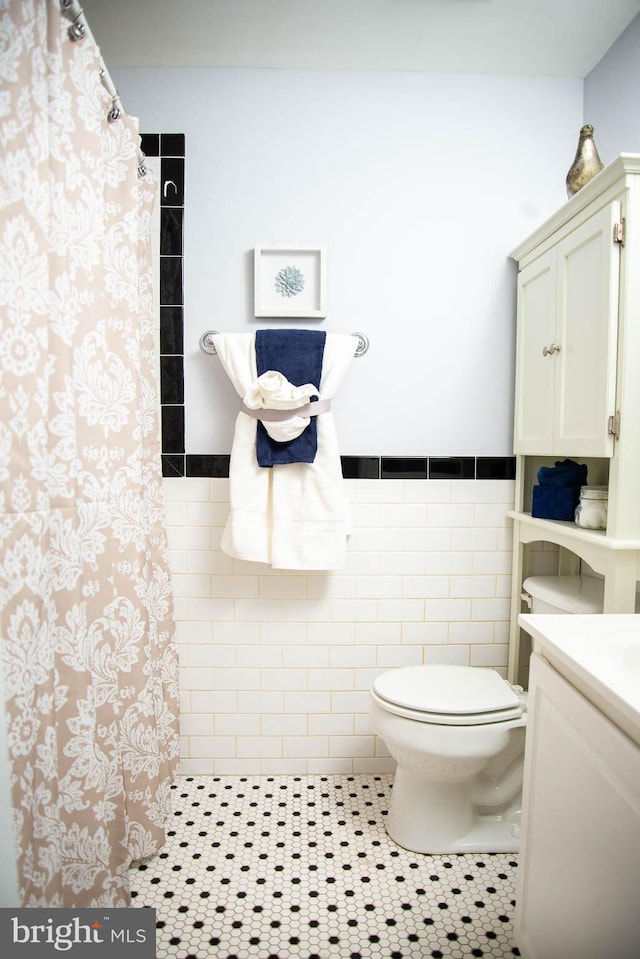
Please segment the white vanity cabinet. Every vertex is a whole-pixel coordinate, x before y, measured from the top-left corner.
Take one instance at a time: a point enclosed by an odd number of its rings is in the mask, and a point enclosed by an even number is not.
[[[640,156],[625,154],[618,157],[510,254],[519,264],[517,313],[514,445],[516,460],[512,585],[509,680],[527,683],[520,662],[521,633],[516,620],[522,609],[522,582],[531,571],[529,544],[544,542],[559,546],[558,573],[577,573],[581,558],[604,577],[604,612],[634,612],[636,583],[640,578]],[[588,465],[588,483],[609,486],[607,530],[583,530],[572,522],[536,518],[531,515],[532,492],[540,466],[549,466],[566,457]]]
[[[577,617],[592,622],[572,636],[568,616],[523,616],[536,639],[532,659],[524,774],[522,826],[515,924],[516,940],[524,959],[636,959],[640,952],[640,724],[629,709],[622,710],[626,731],[622,731],[608,714],[607,685],[596,680],[592,689],[584,663],[573,663],[563,651],[563,627],[570,642],[565,648],[581,649],[583,639],[597,671],[601,665],[596,651],[598,643],[615,642],[615,634],[607,635],[611,620],[621,617]],[[550,652],[560,650],[562,673],[548,661],[546,646],[551,641]],[[597,635],[592,620],[602,620],[602,635]]]

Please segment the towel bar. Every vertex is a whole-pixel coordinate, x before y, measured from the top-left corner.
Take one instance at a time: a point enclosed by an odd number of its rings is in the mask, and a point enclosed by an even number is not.
[[[220,331],[210,330],[202,334],[199,341],[200,349],[208,355],[218,355],[212,338]],[[354,356],[359,357],[365,354],[369,347],[369,339],[365,334],[358,332],[351,334],[358,338],[358,344],[355,350]]]

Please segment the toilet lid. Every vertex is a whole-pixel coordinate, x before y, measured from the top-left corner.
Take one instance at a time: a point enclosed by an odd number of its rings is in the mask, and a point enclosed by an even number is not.
[[[467,716],[505,711],[520,712],[521,701],[512,687],[495,670],[487,668],[444,665],[422,665],[393,669],[382,674],[374,681],[373,689],[380,698],[394,705],[421,712],[445,715]]]

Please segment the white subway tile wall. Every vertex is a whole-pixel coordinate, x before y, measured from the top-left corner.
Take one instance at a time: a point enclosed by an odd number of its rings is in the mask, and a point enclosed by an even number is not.
[[[424,663],[451,663],[493,667],[506,676],[511,558],[511,523],[506,514],[513,507],[514,483],[507,480],[346,480],[354,522],[344,570],[329,572],[275,571],[267,566],[234,560],[220,551],[220,539],[228,508],[228,479],[186,478],[164,480],[171,569],[175,593],[182,699],[182,774],[322,774],[391,772],[395,767],[383,743],[372,734],[369,718],[369,689],[377,674],[391,668]]]

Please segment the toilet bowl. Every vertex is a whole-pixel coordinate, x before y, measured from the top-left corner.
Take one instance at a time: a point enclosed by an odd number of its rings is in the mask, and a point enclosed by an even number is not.
[[[397,764],[386,827],[390,837],[402,847],[419,853],[514,852],[518,850],[526,715],[526,695],[491,669],[444,665],[424,665],[393,669],[378,676],[371,690],[371,717],[374,732],[383,740]]]

